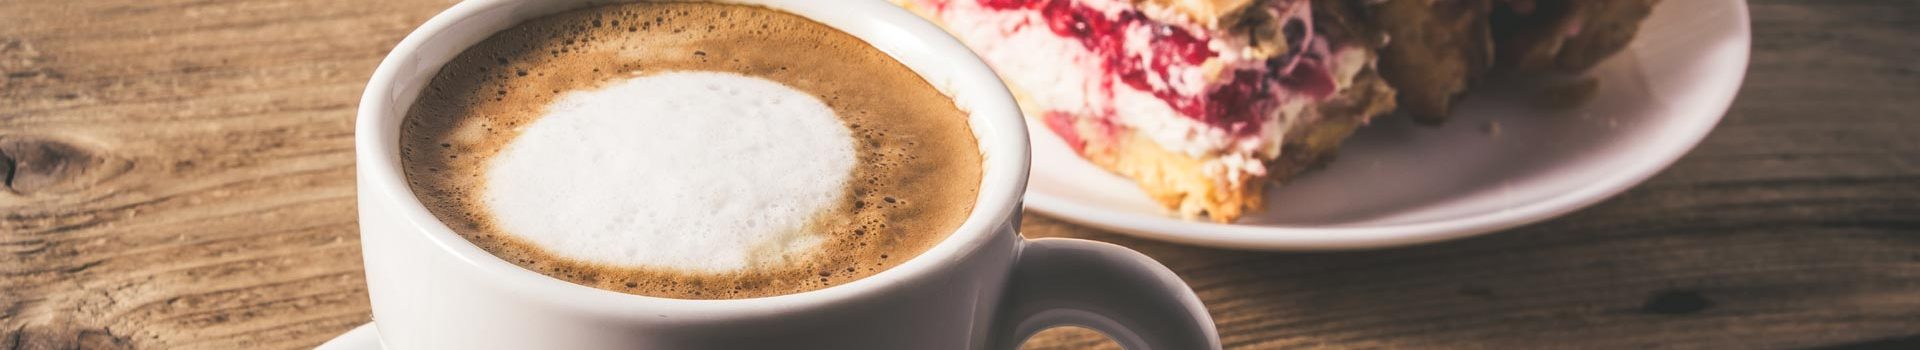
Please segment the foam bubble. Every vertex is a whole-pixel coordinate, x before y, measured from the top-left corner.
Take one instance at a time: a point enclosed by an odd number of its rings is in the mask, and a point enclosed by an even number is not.
[[[610,265],[674,269],[696,272],[732,272],[798,259],[825,239],[826,232],[808,232],[809,222],[841,201],[856,160],[852,135],[830,108],[814,96],[770,80],[720,72],[667,72],[611,82],[599,89],[572,91],[554,101],[543,116],[530,124],[488,165],[484,203],[506,231],[561,256]]]

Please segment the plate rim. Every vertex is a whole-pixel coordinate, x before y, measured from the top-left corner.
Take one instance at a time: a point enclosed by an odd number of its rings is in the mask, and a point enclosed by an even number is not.
[[[1026,193],[1025,206],[1050,217],[1078,224],[1148,239],[1216,248],[1271,251],[1311,251],[1380,249],[1417,245],[1477,236],[1539,222],[1591,206],[1632,188],[1664,170],[1687,154],[1708,136],[1730,109],[1742,86],[1751,63],[1752,31],[1748,3],[1740,0],[1724,0],[1732,6],[1738,29],[1737,63],[1726,70],[1734,73],[1727,84],[1693,108],[1676,114],[1702,114],[1696,121],[1675,123],[1666,127],[1686,127],[1685,133],[1669,141],[1672,145],[1647,154],[1645,158],[1566,193],[1488,214],[1402,224],[1359,226],[1262,226],[1189,221],[1162,215],[1142,215],[1087,205],[1072,198],[1029,189]],[[1036,137],[1058,137],[1047,133],[1031,133]]]
[[[380,350],[385,348],[380,339],[375,323],[369,322],[358,325],[314,348],[314,350]]]

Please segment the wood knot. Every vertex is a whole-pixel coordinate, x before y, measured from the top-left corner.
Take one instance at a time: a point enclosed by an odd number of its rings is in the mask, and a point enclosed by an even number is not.
[[[28,325],[15,329],[6,336],[0,338],[11,349],[130,349],[135,348],[128,336],[114,334],[111,329],[83,327],[69,324],[65,325]]]
[[[0,136],[0,185],[14,194],[27,195],[38,193],[59,193],[83,190],[100,181],[125,172],[131,168],[131,163],[77,143],[32,136]]]
[[[1681,315],[1697,313],[1713,307],[1713,302],[1697,292],[1685,290],[1670,290],[1658,293],[1648,298],[1642,308],[1642,312],[1665,315]]]
[[[1462,286],[1457,292],[1462,295],[1473,297],[1486,300],[1499,299],[1492,289],[1486,287],[1476,286]]]
[[[30,43],[22,39],[6,37],[0,37],[0,71],[14,72],[28,70],[42,63],[46,57]]]

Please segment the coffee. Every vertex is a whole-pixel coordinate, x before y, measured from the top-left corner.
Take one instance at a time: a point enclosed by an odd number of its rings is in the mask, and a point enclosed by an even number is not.
[[[796,293],[843,284],[891,268],[942,241],[967,218],[976,199],[982,171],[980,151],[964,113],[949,98],[893,58],[850,35],[798,16],[765,8],[724,4],[643,2],[586,8],[532,20],[491,36],[446,64],[409,110],[401,130],[402,164],[414,194],[447,226],[486,251],[525,268],[582,285],[641,295],[696,299],[748,298]]]

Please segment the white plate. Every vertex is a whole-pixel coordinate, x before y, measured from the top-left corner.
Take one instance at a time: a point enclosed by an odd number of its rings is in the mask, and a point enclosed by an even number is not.
[[[378,332],[373,323],[368,323],[359,326],[320,345],[314,350],[382,350],[383,346],[380,342]]]
[[[1267,192],[1268,209],[1248,215],[1235,225],[1184,221],[1169,215],[1128,180],[1106,172],[1077,157],[1053,134],[1035,126],[1033,168],[1026,204],[1034,210],[1085,225],[1167,241],[1223,248],[1297,251],[1378,248],[1434,242],[1497,231],[1554,217],[1592,204],[1631,187],[1666,167],[1698,143],[1726,112],[1745,75],[1750,45],[1749,18],[1744,0],[1671,0],[1661,2],[1630,49],[1595,68],[1602,85],[1592,100],[1575,110],[1548,110],[1529,103],[1533,94],[1511,82],[1494,82],[1461,104],[1450,122],[1439,128],[1417,125],[1402,118],[1383,118],[1357,132],[1328,167],[1299,176],[1293,184]],[[1499,132],[1486,131],[1495,122]]]

